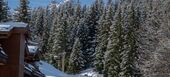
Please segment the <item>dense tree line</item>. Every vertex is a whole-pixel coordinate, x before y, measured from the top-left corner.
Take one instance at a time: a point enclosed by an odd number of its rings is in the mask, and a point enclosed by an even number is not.
[[[46,60],[51,63],[59,69],[65,72],[73,74],[79,73],[83,70],[90,68],[95,68],[95,70],[106,77],[168,77],[169,69],[169,46],[170,41],[169,34],[169,21],[170,16],[169,11],[170,11],[169,0],[107,0],[107,2],[101,0],[97,0],[92,4],[88,6],[82,6],[78,0],[71,0],[67,2],[56,6],[56,2],[53,1],[47,8],[42,8],[42,7],[31,10],[30,25],[32,35],[31,39],[39,43],[43,54],[42,58]],[[21,14],[23,18],[23,22],[28,22],[27,18],[28,14]]]
[[[138,29],[139,24],[136,22],[138,18],[136,9],[131,1],[129,2],[128,7],[120,7],[125,3],[115,2],[117,1],[108,0],[107,4],[104,3],[103,0],[96,0],[90,7],[82,6],[80,5],[79,1],[77,2],[70,1],[59,6],[60,7],[54,6],[46,8],[39,8],[32,11],[32,19],[31,19],[33,35],[33,39],[40,42],[43,52],[45,53],[44,58],[57,67],[62,70],[69,73],[78,73],[82,70],[95,67],[96,72],[97,70],[100,74],[104,74],[109,77],[116,76],[114,77],[121,76],[130,76],[134,75],[134,63],[136,56],[136,51],[137,47],[136,42],[136,32]],[[126,11],[125,8],[129,8]],[[125,20],[128,18],[130,20]]]

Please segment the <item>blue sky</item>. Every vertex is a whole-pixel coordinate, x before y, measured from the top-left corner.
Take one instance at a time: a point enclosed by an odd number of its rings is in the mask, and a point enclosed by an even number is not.
[[[45,6],[44,7],[48,5],[51,1],[52,0],[29,0],[30,4],[28,5],[32,8],[41,6]],[[14,9],[19,6],[19,1],[21,0],[7,0],[8,2],[8,6],[9,4],[10,9]],[[89,5],[90,4],[95,0],[80,0],[83,5],[85,4]],[[59,2],[63,1],[65,0],[55,0]],[[76,0],[76,1],[77,1],[78,0]]]

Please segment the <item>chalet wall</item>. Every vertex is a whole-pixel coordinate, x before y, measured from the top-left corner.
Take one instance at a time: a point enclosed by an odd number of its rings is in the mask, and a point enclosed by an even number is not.
[[[8,56],[8,60],[6,65],[4,66],[0,66],[0,77],[23,77],[24,67],[24,53],[25,43],[25,39],[24,34],[18,33],[12,33],[10,37],[7,39],[0,39],[0,44],[1,42],[3,49],[4,47],[4,50]]]

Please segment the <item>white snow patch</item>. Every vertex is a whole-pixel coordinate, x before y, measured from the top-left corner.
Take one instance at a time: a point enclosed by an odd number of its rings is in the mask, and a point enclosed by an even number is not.
[[[51,65],[46,62],[42,61],[39,61],[34,63],[39,67],[40,73],[41,71],[44,75],[45,74],[46,77],[103,77],[103,75],[99,74],[93,70],[93,68],[85,70],[86,71],[82,71],[80,74],[74,75],[70,75],[63,72],[62,72]]]
[[[10,25],[0,25],[0,31],[10,31],[13,27]]]
[[[28,46],[29,52],[32,53],[36,53],[38,49],[38,47],[36,46]]]
[[[80,75],[82,76],[89,77],[103,77],[103,75],[101,74],[97,74],[99,73],[95,72],[93,68],[92,68],[82,71]]]
[[[65,73],[60,71],[51,65],[43,61],[38,62],[34,63],[38,66],[39,66],[40,73],[41,71],[44,75],[45,74],[46,77],[81,77],[83,76],[75,75],[69,75]]]
[[[4,51],[2,47],[0,47],[0,53],[1,53],[6,56],[8,55],[4,52]]]
[[[64,3],[71,1],[72,0],[64,0]]]

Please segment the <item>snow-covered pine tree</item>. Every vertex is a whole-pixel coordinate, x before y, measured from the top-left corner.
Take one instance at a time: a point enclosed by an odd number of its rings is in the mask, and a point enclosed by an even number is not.
[[[56,24],[53,26],[55,26],[54,29],[54,35],[55,33],[53,41],[53,43],[54,41],[53,46],[52,50],[53,49],[52,51],[56,54],[54,55],[58,55],[62,57],[62,61],[64,62],[66,62],[65,57],[66,59],[66,55],[69,50],[68,51],[69,47],[69,40],[68,42],[69,36],[69,29],[68,31],[69,28],[67,20],[68,16],[67,13],[65,13],[63,8],[62,8],[57,20]],[[65,69],[65,64],[64,66],[65,63],[64,64],[63,62],[62,67],[63,72]],[[61,68],[60,66],[59,68]]]
[[[97,35],[98,39],[97,37],[97,42],[96,51],[94,64],[95,66],[95,70],[101,74],[103,73],[104,67],[104,54],[106,50],[107,46],[107,42],[108,44],[107,40],[108,36],[107,38],[107,32],[104,31],[108,28],[104,26],[108,26],[110,25],[105,25],[104,20],[105,22],[105,15],[107,14],[103,13],[103,14],[99,21],[99,25],[98,29],[99,27],[98,31],[99,31]],[[104,41],[103,39],[104,37]]]
[[[30,14],[29,1],[27,0],[20,0],[20,6],[15,10],[18,12],[16,16],[15,14],[15,18],[17,18],[14,20],[27,23],[31,22],[30,21]]]
[[[31,17],[30,15],[31,19],[30,22],[30,26],[31,34],[35,34],[35,22],[37,15],[37,9],[35,7],[31,12]]]
[[[48,47],[47,48],[48,44],[49,35],[51,27],[50,12],[48,8],[44,9],[46,8],[39,7],[38,9],[34,9],[32,12],[31,16],[30,27],[32,29],[30,29],[32,32],[32,36],[31,34],[32,41],[38,42],[41,50],[44,52],[46,52]]]
[[[79,2],[80,1],[78,1],[76,6],[72,7],[74,6],[71,7],[74,8],[74,12],[67,12],[71,14],[67,14],[69,15],[67,20],[68,26],[68,33],[67,33],[69,38],[68,39],[69,46],[68,49],[66,56],[69,61],[69,58],[72,51],[73,46],[75,41],[75,39],[77,36],[79,25],[80,20],[81,16],[81,6]],[[72,9],[70,8],[69,8],[70,10]]]
[[[82,45],[81,51],[82,50],[84,64],[83,70],[87,69],[85,67],[86,60],[87,61],[85,56],[87,56],[83,54],[86,50],[87,48],[87,40],[88,34],[87,36],[88,28],[88,27],[85,22],[86,20],[84,17],[80,19],[79,26],[78,30],[77,35],[78,36],[80,41]]]
[[[71,56],[70,54],[69,65],[69,69],[70,73],[75,74],[80,72],[84,66],[84,64],[82,50],[81,51],[82,46],[81,42],[80,42],[78,37],[75,41],[72,51]]]
[[[93,12],[92,11],[94,11],[94,7],[93,10],[91,9],[91,14],[89,11],[85,19],[86,21],[84,24],[86,25],[88,29],[87,28],[87,32],[85,32],[87,36],[87,37],[84,38],[87,40],[82,41],[81,39],[81,41],[85,43],[83,43],[84,45],[84,51],[83,52],[84,58],[86,61],[85,66],[86,64],[85,69],[91,66],[94,58],[95,49],[96,41],[95,43],[96,39],[95,41],[96,37],[95,38],[96,34],[96,19],[95,21],[96,16],[95,18],[96,15],[92,15],[94,16],[91,15],[95,13]]]
[[[43,34],[44,28],[44,23],[43,25],[44,21],[44,9],[41,7],[40,6],[37,10],[37,17],[35,19],[35,32],[37,40],[38,41],[43,39],[41,38]]]
[[[120,77],[121,70],[121,66],[122,58],[121,60],[122,55],[123,54],[121,54],[123,50],[124,36],[123,22],[122,22],[123,20],[122,15],[122,11],[120,7],[119,6],[119,10],[118,8],[116,15],[115,13],[115,20],[113,24],[110,29],[111,29],[110,36],[108,44],[107,51],[105,54],[105,68],[104,75],[107,77]]]
[[[45,15],[44,18],[44,25],[43,40],[42,49],[44,49],[43,52],[45,53],[49,53],[47,54],[51,53],[53,44],[53,40],[54,32],[53,34],[54,23],[58,21],[56,20],[57,18],[57,13],[55,12],[59,12],[58,11],[56,7],[52,7],[51,9],[51,7],[47,7],[45,12],[44,15]],[[46,58],[51,58],[49,56]],[[45,39],[44,37],[45,35]]]
[[[42,41],[41,48],[42,52],[46,52],[50,49],[48,49],[49,45],[49,43],[48,43],[50,35],[49,36],[50,33],[52,20],[51,22],[50,17],[50,12],[48,8],[46,8],[44,14],[44,18],[43,22],[44,20],[43,25],[44,29],[42,37]]]
[[[84,14],[80,14],[82,13],[81,4],[80,6],[80,2],[81,1],[77,0],[77,2],[74,14],[74,21],[75,19],[74,23],[75,21],[74,26],[75,24],[74,28],[73,33],[75,36],[78,36],[78,32],[80,27],[80,21],[83,15]]]
[[[43,42],[42,41],[44,36],[44,32],[45,34],[46,30],[44,30],[48,28],[45,28],[47,24],[48,27],[49,23],[49,22],[46,23],[47,20],[50,21],[48,14],[49,16],[49,12],[47,13],[45,13],[49,10],[41,7],[38,8],[37,8],[33,10],[32,10],[31,14],[30,18],[31,16],[31,21],[29,22],[31,33],[31,37],[32,41],[34,41],[40,43],[42,47]]]
[[[105,8],[107,9],[102,12],[104,12],[99,21],[98,31],[97,36],[97,43],[96,52],[95,63],[94,61],[96,71],[97,71],[101,74],[103,74],[104,70],[104,57],[107,47],[109,35],[110,29],[110,27],[112,24],[114,14],[113,9],[114,11],[113,7],[114,8],[112,1],[113,0],[109,0],[108,5],[107,3],[108,7]]]
[[[65,58],[65,62],[64,60],[65,64],[66,65],[70,64],[69,63],[69,58],[73,47],[76,35],[75,33],[76,25],[77,27],[76,21],[78,21],[78,20],[74,18],[77,17],[75,13],[76,7],[74,4],[74,1],[73,0],[69,0],[71,1],[67,1],[64,5],[64,8],[62,9],[66,9],[62,12],[66,15],[67,15],[66,21],[67,25],[66,33],[68,38],[67,39],[67,48]],[[68,69],[68,67],[69,66],[65,66],[65,71],[69,70]],[[81,10],[81,7],[77,7],[80,8]]]
[[[131,2],[132,3],[128,4],[126,11],[127,9],[127,17],[125,17],[127,23],[125,24],[126,26],[126,35],[125,39],[126,43],[125,45],[127,45],[123,48],[125,49],[123,52],[122,60],[121,67],[122,65],[121,70],[122,68],[121,76],[126,77],[134,77],[135,75],[135,70],[136,72],[135,65],[135,60],[137,60],[137,32],[139,25],[139,18],[137,16],[138,13],[136,13],[137,11],[136,12],[135,8],[133,4],[135,3]]]
[[[74,0],[71,0],[67,1],[64,5],[64,7],[66,11],[65,13],[69,14],[67,15],[69,16],[73,16],[74,12],[74,6],[75,8],[74,4]]]
[[[57,34],[58,30],[57,32],[58,26],[56,25],[58,22],[58,18],[57,14],[53,14],[55,15],[51,15],[55,17],[54,18],[52,22],[52,26],[50,32],[49,33],[50,35],[48,41],[48,50],[45,54],[44,56],[45,60],[46,60],[50,63],[54,65],[56,67],[61,70],[61,65],[58,60],[58,63],[55,58],[54,60],[54,56],[55,57],[61,58],[60,57],[54,50],[54,46],[56,46],[55,42],[56,40],[56,36],[58,33]]]
[[[83,35],[83,41],[81,36],[80,38],[80,42],[81,41],[84,47],[83,48],[83,52],[84,58],[86,61],[84,69],[86,69],[93,66],[95,64],[93,64],[95,56],[94,53],[95,53],[96,43],[96,35],[97,31],[98,21],[101,15],[100,10],[102,9],[98,6],[101,5],[99,1],[100,0],[96,0],[96,2],[86,11],[85,16],[82,20],[83,22],[84,20],[83,25],[88,27],[86,27],[87,29],[88,30],[84,33],[82,33],[86,35]],[[85,36],[87,37],[84,37]]]
[[[0,0],[0,22],[7,21],[9,16],[8,14],[8,10],[9,10],[7,1],[3,0]]]
[[[97,20],[98,18],[97,23],[98,21],[100,17],[100,15],[101,17],[105,7],[104,2],[103,0],[96,0],[94,6],[95,4],[95,8],[96,12],[99,12],[95,15],[97,15]]]
[[[53,48],[52,50],[54,43],[54,38],[56,31],[55,33],[55,29],[57,29],[56,25],[58,22],[58,16],[60,12],[59,13],[59,9],[62,7],[57,7],[53,6],[52,8],[50,7],[47,8],[51,10],[49,10],[50,13],[48,17],[49,24],[48,24],[50,28],[48,29],[50,29],[49,34],[48,45],[47,49],[48,47],[48,51],[45,53],[52,53]],[[57,1],[56,3],[55,0],[53,0],[53,1],[52,5],[54,2],[56,6]]]
[[[50,51],[48,43],[49,43],[48,40],[49,42],[51,27],[52,21],[50,17],[50,11],[47,7],[46,9],[41,7],[37,8],[39,9],[34,9],[32,12],[30,26],[31,24],[30,28],[32,29],[30,29],[32,32],[32,41],[38,42],[41,50],[44,52],[47,52],[47,50]]]

